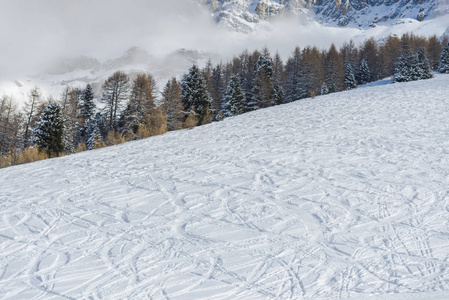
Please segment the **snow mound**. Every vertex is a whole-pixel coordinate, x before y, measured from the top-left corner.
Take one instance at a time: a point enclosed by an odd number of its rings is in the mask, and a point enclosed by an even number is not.
[[[5,299],[59,298],[76,299],[144,299],[235,299],[362,298],[372,296],[379,299],[445,299],[449,294],[449,75],[439,75],[433,79],[416,82],[366,87],[262,110],[190,130],[174,132],[145,140],[60,158],[0,170],[0,291]]]

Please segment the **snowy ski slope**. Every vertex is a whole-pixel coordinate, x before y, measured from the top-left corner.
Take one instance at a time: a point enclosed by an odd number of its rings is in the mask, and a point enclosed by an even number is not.
[[[262,110],[209,125],[108,148],[0,170],[0,299],[322,299],[326,298],[381,299],[449,299],[449,75],[438,75],[434,80],[366,87]]]

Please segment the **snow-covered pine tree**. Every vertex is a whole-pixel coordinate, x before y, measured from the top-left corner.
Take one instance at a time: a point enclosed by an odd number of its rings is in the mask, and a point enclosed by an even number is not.
[[[378,46],[376,40],[372,37],[368,39],[362,44],[359,52],[361,57],[365,59],[368,67],[369,67],[369,78],[366,80],[365,78],[366,83],[374,81],[378,79],[379,79],[379,74],[380,64],[378,52]]]
[[[240,78],[234,74],[230,76],[224,97],[224,106],[222,109],[224,117],[228,117],[241,114],[244,112],[246,100],[245,94],[242,88]]]
[[[321,88],[321,95],[324,95],[329,94],[329,89],[325,81],[323,81]]]
[[[99,148],[104,144],[103,139],[100,133],[98,126],[94,127],[92,132],[87,141],[86,146],[88,150],[91,150]]]
[[[91,150],[96,149],[102,147],[103,143],[103,138],[101,134],[100,127],[101,117],[100,113],[97,113],[94,118],[91,118],[88,125],[86,132],[87,137],[86,146],[88,150]]]
[[[353,72],[358,69],[358,58],[359,54],[354,42],[351,39],[349,42],[345,42],[339,51],[342,57],[343,63],[345,65],[350,64],[352,68]]]
[[[90,119],[94,117],[95,113],[96,106],[94,100],[94,94],[92,88],[90,84],[87,84],[86,88],[84,90],[81,95],[81,103],[82,105],[81,110],[81,114],[84,120],[88,122]]]
[[[345,73],[345,77],[344,82],[346,86],[347,90],[353,89],[357,87],[356,81],[353,69],[351,64],[349,62],[347,65],[346,63]]]
[[[248,93],[246,93],[246,97],[245,95],[246,100],[244,112],[248,112],[256,110],[260,108],[257,101],[255,99],[252,92]]]
[[[273,85],[273,87],[271,97],[273,99],[274,105],[278,105],[286,103],[285,102],[285,96],[284,91],[282,87],[278,82],[279,81],[275,81]]]
[[[440,62],[438,70],[441,73],[449,73],[449,43],[446,45],[445,45],[441,53],[440,60]]]
[[[429,79],[433,77],[433,75],[432,70],[424,50],[423,48],[420,48],[416,54],[417,58],[417,67],[419,74],[419,79]]]
[[[361,61],[359,73],[359,83],[361,84],[365,84],[369,82],[370,82],[371,74],[371,72],[366,59],[364,57]]]
[[[212,102],[212,99],[207,89],[207,85],[205,80],[199,68],[194,64],[189,70],[188,74],[185,74],[181,82],[184,108],[187,113],[187,118],[190,113],[191,109],[193,108],[198,118],[199,124],[203,124],[203,120],[206,114],[207,114]]]
[[[59,156],[59,154],[63,151],[64,147],[63,142],[63,120],[60,107],[57,103],[50,103],[44,110],[41,115],[36,127],[34,131],[34,140],[37,146],[40,151],[45,151],[49,157]]]
[[[78,117],[79,121],[79,124],[77,124],[78,133],[80,141],[86,143],[88,138],[86,131],[90,121],[94,117],[96,106],[94,100],[94,94],[91,85],[87,84],[86,88],[82,91],[78,91],[79,94],[77,96],[79,103],[80,109]],[[68,121],[66,124],[70,126],[70,122]]]
[[[407,82],[412,80],[411,69],[406,55],[402,54],[401,54],[398,59],[396,63],[395,73],[392,78],[392,82]]]
[[[413,53],[407,49],[402,52],[396,64],[396,71],[392,79],[393,82],[405,82],[417,80],[421,79],[423,71],[420,67],[418,61],[418,57],[416,53]]]

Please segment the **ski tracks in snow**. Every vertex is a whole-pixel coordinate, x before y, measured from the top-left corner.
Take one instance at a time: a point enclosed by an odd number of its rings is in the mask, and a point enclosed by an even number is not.
[[[0,170],[0,290],[4,299],[112,299],[135,298],[164,299],[254,299],[344,298],[401,293],[445,293],[449,288],[449,112],[447,76],[439,76],[431,81],[364,88],[263,110],[191,130],[171,133],[146,140],[29,165]]]

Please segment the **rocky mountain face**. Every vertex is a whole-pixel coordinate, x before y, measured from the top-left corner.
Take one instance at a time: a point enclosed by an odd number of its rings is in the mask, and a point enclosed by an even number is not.
[[[282,15],[287,13],[306,16],[308,18],[315,19],[322,23],[344,26],[350,25],[355,26],[372,26],[379,22],[384,22],[401,18],[409,18],[416,19],[420,21],[439,15],[448,13],[448,0],[197,0],[206,5],[211,10],[216,21],[236,30],[243,31],[251,31],[258,22],[263,21],[267,21],[279,15]]]
[[[323,21],[327,23],[336,23],[341,26],[352,25],[366,26],[398,19],[405,18],[415,19],[420,21],[437,16],[440,12],[440,5],[441,1],[437,0],[339,0],[333,1],[321,0],[317,0],[314,6],[314,10],[319,21]]]
[[[213,14],[214,19],[219,23],[238,31],[249,32],[261,21],[268,21],[277,16],[287,13],[291,13],[304,15],[308,14],[309,10],[312,7],[314,0],[233,0],[197,0],[201,3],[207,6]]]

